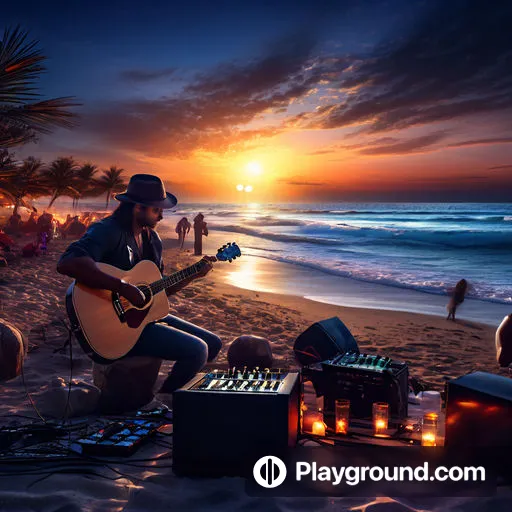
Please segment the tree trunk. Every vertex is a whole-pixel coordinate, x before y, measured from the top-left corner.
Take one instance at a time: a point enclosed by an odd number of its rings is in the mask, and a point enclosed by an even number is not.
[[[50,202],[48,206],[48,208],[51,208],[53,204],[56,200],[58,197],[58,193],[56,192],[55,191]]]
[[[16,198],[14,207],[13,211],[13,215],[16,215],[18,211],[20,205],[21,199]]]
[[[109,205],[110,197],[111,193],[111,189],[110,188],[107,192],[106,201],[106,209],[108,209]]]

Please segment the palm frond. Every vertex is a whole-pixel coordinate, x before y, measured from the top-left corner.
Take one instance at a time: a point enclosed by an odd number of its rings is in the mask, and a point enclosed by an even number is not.
[[[34,101],[40,96],[35,85],[41,73],[45,69],[41,64],[46,58],[37,47],[38,41],[28,42],[26,32],[17,27],[13,30],[6,29],[0,44],[0,147],[9,148],[30,142],[35,140],[38,133],[49,133],[55,128],[59,127],[70,128],[76,125],[77,115],[68,109],[79,105],[70,97],[64,97],[40,101]]]
[[[80,104],[71,101],[71,97],[64,97],[39,102],[8,109],[0,107],[0,123],[5,125],[16,126],[24,129],[29,128],[44,133],[49,133],[52,127],[71,127],[76,125],[76,114],[65,109],[76,106]]]
[[[34,85],[40,74],[45,69],[40,63],[46,59],[41,50],[37,48],[38,41],[27,42],[27,33],[23,31],[18,25],[14,30],[7,28],[4,32],[3,38],[0,42],[0,103],[20,104],[27,100],[38,96]]]

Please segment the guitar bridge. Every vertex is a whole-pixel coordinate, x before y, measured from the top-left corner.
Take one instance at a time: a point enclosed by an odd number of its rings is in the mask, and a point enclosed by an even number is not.
[[[126,320],[125,311],[121,303],[119,294],[117,293],[113,293],[112,296],[112,303],[115,311],[121,323],[126,323]]]

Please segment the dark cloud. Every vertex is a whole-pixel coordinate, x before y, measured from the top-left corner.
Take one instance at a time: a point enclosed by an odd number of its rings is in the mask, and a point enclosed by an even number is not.
[[[198,75],[177,94],[153,99],[140,99],[105,105],[84,117],[83,127],[109,145],[154,156],[173,156],[185,158],[197,150],[221,152],[246,148],[283,131],[310,128],[328,129],[352,126],[360,127],[354,134],[374,134],[487,113],[506,112],[512,105],[512,2],[496,1],[491,6],[481,0],[455,0],[444,2],[439,1],[424,3],[421,15],[411,29],[377,46],[366,55],[326,55],[317,48],[316,39],[303,32],[277,42],[259,57],[248,61],[225,63]],[[446,136],[438,130],[432,134],[408,139],[395,136],[344,148],[356,150],[363,155],[406,154],[434,149]],[[284,118],[280,126],[255,130],[246,128],[252,121],[270,113],[287,114],[292,103],[304,111]],[[174,69],[152,70],[128,70],[123,73],[124,78],[139,82],[146,82],[173,75]],[[317,96],[325,98],[326,89],[341,94],[341,101],[318,105]],[[460,147],[493,142],[462,141],[448,147]],[[510,132],[505,131],[494,141],[505,142]],[[327,154],[332,148],[325,148],[311,154]]]
[[[462,141],[455,143],[448,144],[447,147],[461,147],[479,145],[497,144],[508,143],[512,143],[512,137],[508,137],[504,138],[495,138],[479,139],[464,141]]]
[[[512,165],[501,165],[503,166],[497,166],[487,168],[490,170],[506,170],[511,169],[512,171]]]
[[[512,108],[512,75],[511,71],[512,47],[512,2],[504,1],[487,2],[482,0],[454,0],[450,2],[428,2],[429,10],[408,33],[393,41],[385,41],[369,55],[355,61],[349,72],[343,73],[337,80],[338,87],[353,90],[343,102],[329,105],[308,117],[314,127],[333,128],[364,124],[363,132],[372,133],[453,119],[474,114],[497,111]]]
[[[306,37],[294,37],[281,42],[271,53],[247,63],[235,63],[222,65],[206,73],[200,74],[175,97],[165,97],[153,100],[134,100],[106,106],[83,120],[87,128],[99,135],[106,141],[125,148],[159,156],[173,155],[186,158],[193,150],[217,151],[221,152],[250,143],[254,143],[254,139],[272,136],[280,132],[280,128],[266,128],[258,130],[242,130],[244,126],[261,114],[286,108],[293,100],[306,94],[321,78],[324,66],[310,57],[316,42]]]
[[[134,69],[130,70],[126,70],[120,73],[120,78],[123,80],[142,83],[155,81],[156,80],[174,75],[176,71],[176,68],[166,68],[162,69],[152,70]]]
[[[433,150],[432,146],[447,137],[446,132],[440,131],[431,134],[410,139],[385,145],[380,145],[373,147],[367,147],[359,150],[359,153],[365,155],[397,155],[415,153]]]
[[[307,153],[308,155],[312,156],[316,155],[320,155],[333,153],[336,151],[333,149],[325,149],[321,150],[318,150]]]
[[[437,183],[451,182],[454,183],[467,182],[488,181],[490,176],[474,175],[469,175],[467,176],[457,176],[459,177],[452,176],[438,177],[426,178],[428,177],[420,178],[408,178],[404,181],[411,182],[416,182],[432,184]]]
[[[298,179],[280,179],[278,181],[287,185],[294,186],[310,186],[312,187],[323,186],[327,185],[327,182],[317,182]]]

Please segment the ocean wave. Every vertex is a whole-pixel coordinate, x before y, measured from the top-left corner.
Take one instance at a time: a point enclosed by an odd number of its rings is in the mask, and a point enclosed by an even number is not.
[[[451,210],[402,210],[398,209],[382,210],[349,209],[345,210],[341,209],[308,209],[278,208],[279,211],[291,213],[306,214],[323,214],[346,215],[377,215],[384,216],[388,215],[400,217],[404,215],[415,216],[425,216],[444,217],[449,220],[455,217],[463,218],[472,217],[493,217],[499,220],[503,220],[503,215],[499,215],[496,211],[481,211],[469,210],[465,211]]]
[[[256,219],[251,219],[250,224],[258,226],[302,226],[310,224],[305,221],[301,220],[287,219],[280,219],[275,217],[269,216],[263,216]]]
[[[334,212],[331,210],[327,210],[305,209],[296,209],[278,208],[278,211],[294,213],[303,214],[328,214]],[[352,212],[355,213],[357,212]]]
[[[440,216],[436,215],[426,216],[403,216],[400,214],[390,215],[386,214],[378,217],[379,218],[371,221],[374,222],[389,222],[394,223],[415,222],[430,223],[434,222],[457,223],[491,223],[502,222],[508,218],[502,215],[486,216]]]
[[[336,239],[321,238],[317,238],[309,236],[281,234],[263,231],[259,231],[256,229],[244,226],[228,225],[215,225],[214,227],[216,231],[220,231],[233,232],[270,240],[274,241],[287,242],[308,243],[322,245],[340,245],[340,240]]]
[[[390,275],[383,275],[380,270],[374,269],[373,271],[354,268],[351,270],[345,270],[333,268],[321,264],[285,256],[279,256],[272,254],[262,254],[260,253],[254,256],[271,260],[300,266],[301,267],[311,269],[335,276],[353,279],[359,281],[402,289],[408,289],[436,295],[449,296],[445,283],[434,284],[430,284],[401,281]],[[487,302],[501,304],[512,304],[512,299],[509,295],[509,293],[505,293],[503,297],[498,297],[495,292],[490,297],[487,291],[476,289],[473,287],[472,291],[466,295],[466,297],[480,300]]]
[[[476,249],[481,248],[503,250],[512,249],[512,236],[506,232],[496,231],[441,230],[435,231],[408,230],[383,227],[373,228],[344,225],[329,226],[321,225],[308,225],[309,233],[290,234],[278,233],[237,225],[214,225],[215,229],[222,231],[229,231],[274,241],[286,243],[302,243],[318,245],[341,246],[348,243],[354,243],[368,245],[394,245],[425,246],[429,247],[436,246],[441,248]]]

